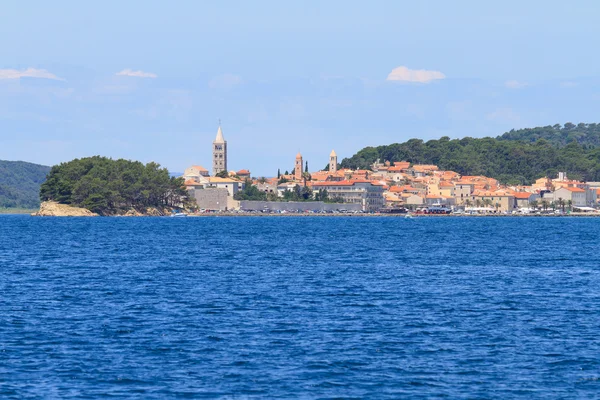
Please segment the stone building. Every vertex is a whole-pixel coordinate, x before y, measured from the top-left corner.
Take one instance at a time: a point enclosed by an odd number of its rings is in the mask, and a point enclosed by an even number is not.
[[[213,175],[223,171],[227,171],[227,143],[224,139],[222,131],[220,124],[218,130],[215,140],[213,142]]]
[[[384,207],[384,189],[382,185],[375,184],[367,180],[354,180],[350,181],[328,182],[313,182],[313,190],[316,194],[320,188],[327,190],[330,199],[339,198],[345,203],[354,204],[359,204],[363,211],[377,211]]]
[[[331,153],[330,152],[329,171],[331,173],[336,173],[337,171],[337,155],[333,149]]]
[[[294,179],[298,181],[302,180],[302,175],[303,169],[302,171],[303,165],[303,159],[301,153],[299,152],[296,156],[295,162],[294,175]]]

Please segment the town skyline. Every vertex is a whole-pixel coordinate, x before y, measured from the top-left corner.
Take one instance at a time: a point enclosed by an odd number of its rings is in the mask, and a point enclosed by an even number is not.
[[[225,6],[182,1],[177,8],[155,2],[105,3],[98,7],[66,1],[60,2],[71,7],[41,4],[26,12],[18,1],[6,1],[1,15],[3,59],[0,63],[0,159],[26,161],[49,165],[98,154],[116,158],[158,162],[173,171],[181,171],[198,159],[210,160],[211,151],[201,145],[204,137],[213,139],[215,122],[220,118],[232,144],[228,154],[243,167],[255,162],[254,173],[268,176],[300,150],[308,160],[321,159],[321,152],[335,148],[342,160],[364,147],[402,142],[412,138],[428,139],[496,136],[513,129],[573,122],[596,122],[595,106],[600,92],[600,76],[595,68],[597,55],[591,51],[600,32],[593,18],[600,9],[596,2],[582,1],[573,6],[555,2],[505,2],[498,6],[465,1],[458,14],[452,5],[437,1],[406,5],[385,0],[370,6],[342,2],[288,4],[266,1],[252,7],[239,1]],[[587,54],[584,63],[575,54]]]

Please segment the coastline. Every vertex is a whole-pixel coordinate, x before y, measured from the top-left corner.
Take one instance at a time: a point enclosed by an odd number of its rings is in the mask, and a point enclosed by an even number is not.
[[[468,214],[411,214],[411,217],[406,217],[407,214],[384,214],[380,213],[368,214],[359,213],[359,214],[334,214],[302,213],[269,214],[261,213],[205,213],[203,214],[191,214],[187,216],[192,218],[215,217],[320,217],[327,218],[346,217],[359,218],[363,217],[368,218],[378,217],[393,218],[404,218],[408,219],[421,218],[447,218],[451,217],[464,218],[479,218],[486,217],[505,218],[509,217],[516,218],[531,217],[540,218],[553,217],[551,218],[580,217],[600,217],[600,213],[582,213],[560,214],[476,214],[472,215]]]

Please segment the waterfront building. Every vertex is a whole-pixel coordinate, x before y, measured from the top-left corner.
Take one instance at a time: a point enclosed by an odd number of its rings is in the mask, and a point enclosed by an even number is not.
[[[587,195],[587,190],[582,188],[574,187],[563,187],[558,189],[553,192],[543,196],[556,203],[561,199],[566,202],[571,201],[573,206],[579,206],[584,207],[589,205],[593,205],[593,201],[588,201],[588,197],[592,197]]]
[[[456,204],[461,205],[465,203],[471,196],[474,190],[474,183],[470,182],[463,181],[459,181],[454,183],[454,195],[456,202]]]
[[[227,171],[227,143],[224,138],[222,131],[221,126],[219,125],[216,137],[213,143],[212,153],[213,155],[213,176],[223,171]]]
[[[210,177],[208,182],[205,186],[206,188],[210,188],[227,189],[229,196],[233,197],[238,191],[242,189],[241,187],[242,183],[236,180],[230,178]]]
[[[495,191],[483,190],[475,190],[471,197],[471,201],[476,207],[477,205],[492,209],[501,212],[512,212],[516,207],[515,198],[513,194],[502,190]]]
[[[535,193],[527,192],[514,192],[513,195],[515,199],[516,207],[519,208],[530,208],[531,206],[530,204],[534,201],[536,201],[540,199],[540,198],[539,194]]]
[[[313,190],[316,193],[320,190],[327,190],[330,199],[337,198],[341,199],[344,203],[355,204],[360,204],[363,211],[377,211],[384,206],[384,185],[374,183],[368,180],[346,180],[335,182],[315,182],[312,184]]]

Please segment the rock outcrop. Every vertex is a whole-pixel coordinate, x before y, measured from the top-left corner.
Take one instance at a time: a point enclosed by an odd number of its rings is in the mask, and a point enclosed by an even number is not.
[[[47,216],[70,217],[94,217],[99,215],[86,209],[82,208],[75,207],[50,201],[42,202],[42,203],[38,212],[31,214],[33,216]]]

